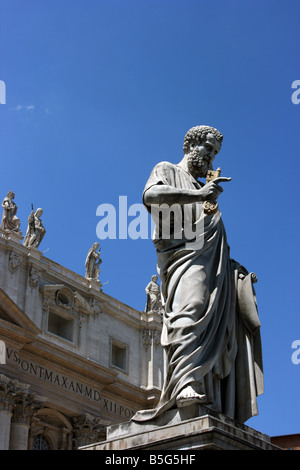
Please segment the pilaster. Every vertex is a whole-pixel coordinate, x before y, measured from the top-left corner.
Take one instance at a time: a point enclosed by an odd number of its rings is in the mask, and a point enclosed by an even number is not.
[[[9,443],[11,424],[11,420],[14,401],[15,394],[14,393],[14,388],[11,383],[10,379],[8,379],[5,375],[1,374],[0,377],[0,450],[9,450]]]
[[[11,379],[2,374],[0,376],[0,450],[27,450],[28,446],[28,433],[30,428],[31,420],[35,412],[44,406],[45,400],[41,397],[37,397],[29,393],[29,385],[21,383],[15,379]]]
[[[28,389],[23,390],[18,390],[16,394],[12,417],[10,437],[10,450],[28,450],[28,436],[32,418],[36,411],[44,406],[44,399],[37,399],[34,395],[28,394]]]
[[[146,389],[160,389],[162,380],[163,370],[163,356],[160,338],[161,336],[161,311],[151,311],[149,312],[142,312],[142,320],[141,343],[142,359],[141,364],[142,368],[141,373],[141,382]]]

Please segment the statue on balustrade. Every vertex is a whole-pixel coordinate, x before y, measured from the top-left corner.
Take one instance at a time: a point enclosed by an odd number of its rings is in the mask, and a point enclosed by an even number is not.
[[[40,208],[38,208],[35,213],[32,207],[32,210],[28,218],[28,225],[26,233],[23,244],[24,246],[38,248],[44,237],[46,231],[42,222],[41,217],[44,211]]]
[[[13,191],[9,191],[4,199],[2,203],[3,213],[1,223],[1,229],[18,233],[20,233],[20,219],[16,215],[18,208],[14,201],[15,195]]]
[[[153,275],[145,290],[146,291],[147,299],[146,303],[145,312],[147,313],[155,311],[160,312],[162,308],[160,288],[157,282],[158,281],[158,277],[157,275]]]
[[[101,250],[98,242],[95,242],[92,246],[90,250],[89,250],[86,258],[85,267],[86,271],[85,278],[94,280],[98,280],[100,273],[100,266],[102,262],[101,258],[100,257]]]

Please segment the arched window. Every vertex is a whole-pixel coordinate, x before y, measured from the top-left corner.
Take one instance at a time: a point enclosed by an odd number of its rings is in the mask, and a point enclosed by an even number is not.
[[[32,450],[52,450],[48,441],[43,435],[40,434],[34,437]]]

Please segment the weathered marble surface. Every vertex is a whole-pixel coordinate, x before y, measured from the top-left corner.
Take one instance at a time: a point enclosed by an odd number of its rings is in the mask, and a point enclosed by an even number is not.
[[[106,441],[83,447],[82,450],[108,450],[112,451],[123,450],[280,450],[277,446],[271,444],[270,437],[256,430],[200,405],[191,405],[183,408],[170,410],[158,417],[145,423],[127,422],[107,427],[107,437]]]
[[[85,266],[86,272],[85,277],[88,279],[94,280],[98,280],[100,273],[100,266],[102,262],[100,255],[101,250],[98,242],[97,242],[92,245],[92,246],[88,252],[86,259]]]
[[[159,311],[160,312],[162,311],[162,307],[161,298],[160,288],[157,282],[158,278],[158,276],[157,275],[153,275],[145,290],[146,291],[147,299],[145,308],[145,312]]]
[[[15,232],[20,233],[20,223],[21,225],[20,219],[16,216],[18,207],[14,201],[15,195],[13,191],[9,191],[4,199],[2,203],[3,213],[1,223],[1,229]]]
[[[24,246],[29,247],[38,248],[42,241],[45,235],[46,231],[41,218],[43,211],[41,208],[38,208],[35,213],[33,209],[28,218],[28,225],[26,233],[23,244]]]
[[[220,208],[215,203],[220,200],[223,190],[219,183],[229,182],[230,178],[217,176],[203,183],[197,179],[207,177],[215,158],[221,147],[223,136],[217,129],[207,126],[198,126],[189,130],[184,139],[184,156],[178,164],[163,162],[157,164],[152,171],[143,192],[144,204],[155,220],[154,244],[157,255],[157,267],[160,278],[163,309],[163,327],[161,341],[165,351],[165,379],[160,401],[154,410],[140,410],[132,420],[145,423],[173,408],[185,406],[193,403],[205,405],[243,423],[258,412],[256,399],[263,391],[263,373],[259,321],[253,284],[256,277],[231,257],[225,229],[221,216]],[[153,208],[163,204],[175,210],[173,217],[153,217]],[[217,207],[212,211],[204,210],[204,205],[208,201]]]

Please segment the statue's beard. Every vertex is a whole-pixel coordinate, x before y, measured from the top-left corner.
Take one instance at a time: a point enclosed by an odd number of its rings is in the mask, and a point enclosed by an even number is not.
[[[197,178],[202,177],[206,177],[208,171],[210,167],[209,163],[208,161],[204,159],[203,155],[199,154],[198,150],[194,148],[189,154],[187,158],[187,164],[189,171],[193,176]]]

